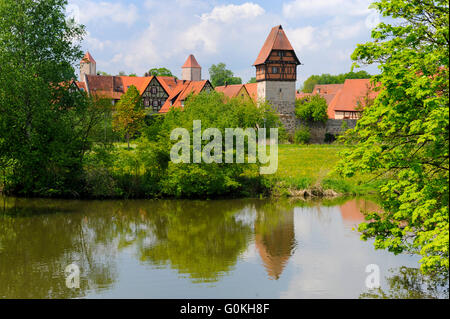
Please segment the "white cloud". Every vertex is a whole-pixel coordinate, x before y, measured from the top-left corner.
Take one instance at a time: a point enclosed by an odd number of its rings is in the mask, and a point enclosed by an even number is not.
[[[80,23],[85,24],[92,22],[110,22],[127,24],[129,26],[135,23],[138,17],[138,8],[133,4],[112,3],[103,1],[98,2],[89,0],[76,0],[71,3],[71,7],[78,7],[79,17]]]
[[[373,0],[295,0],[291,2],[283,4],[283,13],[285,17],[290,18],[322,16],[327,16],[346,15],[355,16],[368,15],[370,12],[369,6]]]
[[[201,19],[205,21],[209,20],[213,20],[222,22],[227,23],[233,22],[237,20],[244,19],[251,19],[257,17],[261,15],[265,12],[263,8],[257,4],[247,2],[241,5],[225,5],[216,7],[209,13],[202,14]]]

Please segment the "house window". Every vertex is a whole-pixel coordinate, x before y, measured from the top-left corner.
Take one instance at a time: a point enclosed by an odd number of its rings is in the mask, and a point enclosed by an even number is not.
[[[284,51],[278,51],[278,55],[279,57],[283,57],[284,55]]]
[[[151,86],[151,92],[152,94],[156,94],[157,93],[157,89],[154,85],[152,88]]]
[[[273,74],[277,74],[278,72],[278,67],[272,67],[272,72]]]
[[[151,104],[150,103],[149,99],[144,99],[144,106],[147,107]]]

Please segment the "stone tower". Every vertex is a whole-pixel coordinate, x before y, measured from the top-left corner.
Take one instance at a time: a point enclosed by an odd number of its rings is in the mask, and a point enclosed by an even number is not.
[[[92,56],[89,52],[87,52],[80,63],[80,81],[85,82],[85,75],[96,75],[96,62]]]
[[[183,66],[182,67],[182,80],[197,81],[201,81],[201,67],[198,63],[193,55],[191,53],[187,59]]]
[[[297,74],[297,67],[300,63],[281,25],[272,28],[272,29],[263,46],[254,64],[256,68],[257,96],[259,101],[266,101],[270,103],[274,109],[279,115],[287,131],[294,132],[296,123],[295,112],[295,98]]]

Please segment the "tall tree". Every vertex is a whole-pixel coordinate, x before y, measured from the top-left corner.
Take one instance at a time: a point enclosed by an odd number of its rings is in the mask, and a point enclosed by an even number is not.
[[[223,63],[219,63],[216,65],[212,65],[209,69],[209,71],[211,83],[214,87],[218,86],[222,86],[226,84],[230,85],[233,84],[242,84],[242,79],[238,77],[234,77],[233,71],[226,69],[226,65]]]
[[[145,73],[149,76],[166,76],[173,77],[173,75],[171,71],[168,69],[163,67],[161,68],[153,68],[148,71],[148,73]]]
[[[359,45],[351,57],[358,62],[366,64],[379,63],[382,73],[375,76],[373,81],[378,85],[380,93],[373,103],[364,109],[363,117],[358,122],[355,130],[350,130],[346,140],[357,145],[346,153],[340,167],[341,173],[350,176],[359,171],[382,175],[386,181],[380,189],[385,213],[373,213],[368,215],[368,222],[360,226],[364,239],[375,237],[375,247],[398,253],[405,251],[421,254],[421,269],[425,272],[443,271],[448,273],[449,261],[449,83],[449,5],[446,0],[381,0],[373,4],[383,16],[393,18],[391,23],[382,23],[372,31],[373,42]]]
[[[123,133],[127,141],[128,149],[130,149],[130,137],[137,133],[141,127],[145,118],[145,111],[143,108],[141,99],[140,94],[136,87],[133,85],[128,88],[126,93],[122,96],[120,100],[116,106],[116,111],[113,116],[113,126],[114,130],[118,131]]]
[[[84,33],[84,27],[77,25],[73,20],[66,20],[65,11],[67,0],[0,0],[0,158],[6,159],[11,172],[8,176],[6,187],[8,191],[29,195],[49,195],[53,194],[66,195],[74,193],[74,185],[80,176],[82,157],[88,146],[86,142],[86,120],[89,116],[87,109],[88,104],[81,93],[70,83],[76,77],[73,65],[77,65],[83,56],[79,43]]]

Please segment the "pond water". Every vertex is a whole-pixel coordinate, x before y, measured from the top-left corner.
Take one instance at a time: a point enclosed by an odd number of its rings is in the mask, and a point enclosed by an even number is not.
[[[380,209],[372,202],[361,199],[341,200],[337,202],[307,202],[299,200],[228,200],[206,201],[144,200],[122,201],[78,201],[10,198],[2,197],[0,203],[0,298],[350,298],[383,296],[430,296],[422,291],[423,281],[417,280],[418,257],[404,254],[396,256],[386,251],[375,250],[371,241],[363,242],[354,227],[365,219],[360,211]],[[371,273],[366,272],[366,267],[372,264],[379,266],[381,290],[369,291],[366,287],[366,279]],[[80,288],[67,288],[65,268],[74,264],[80,271]],[[439,293],[431,292],[431,296],[440,297]]]

